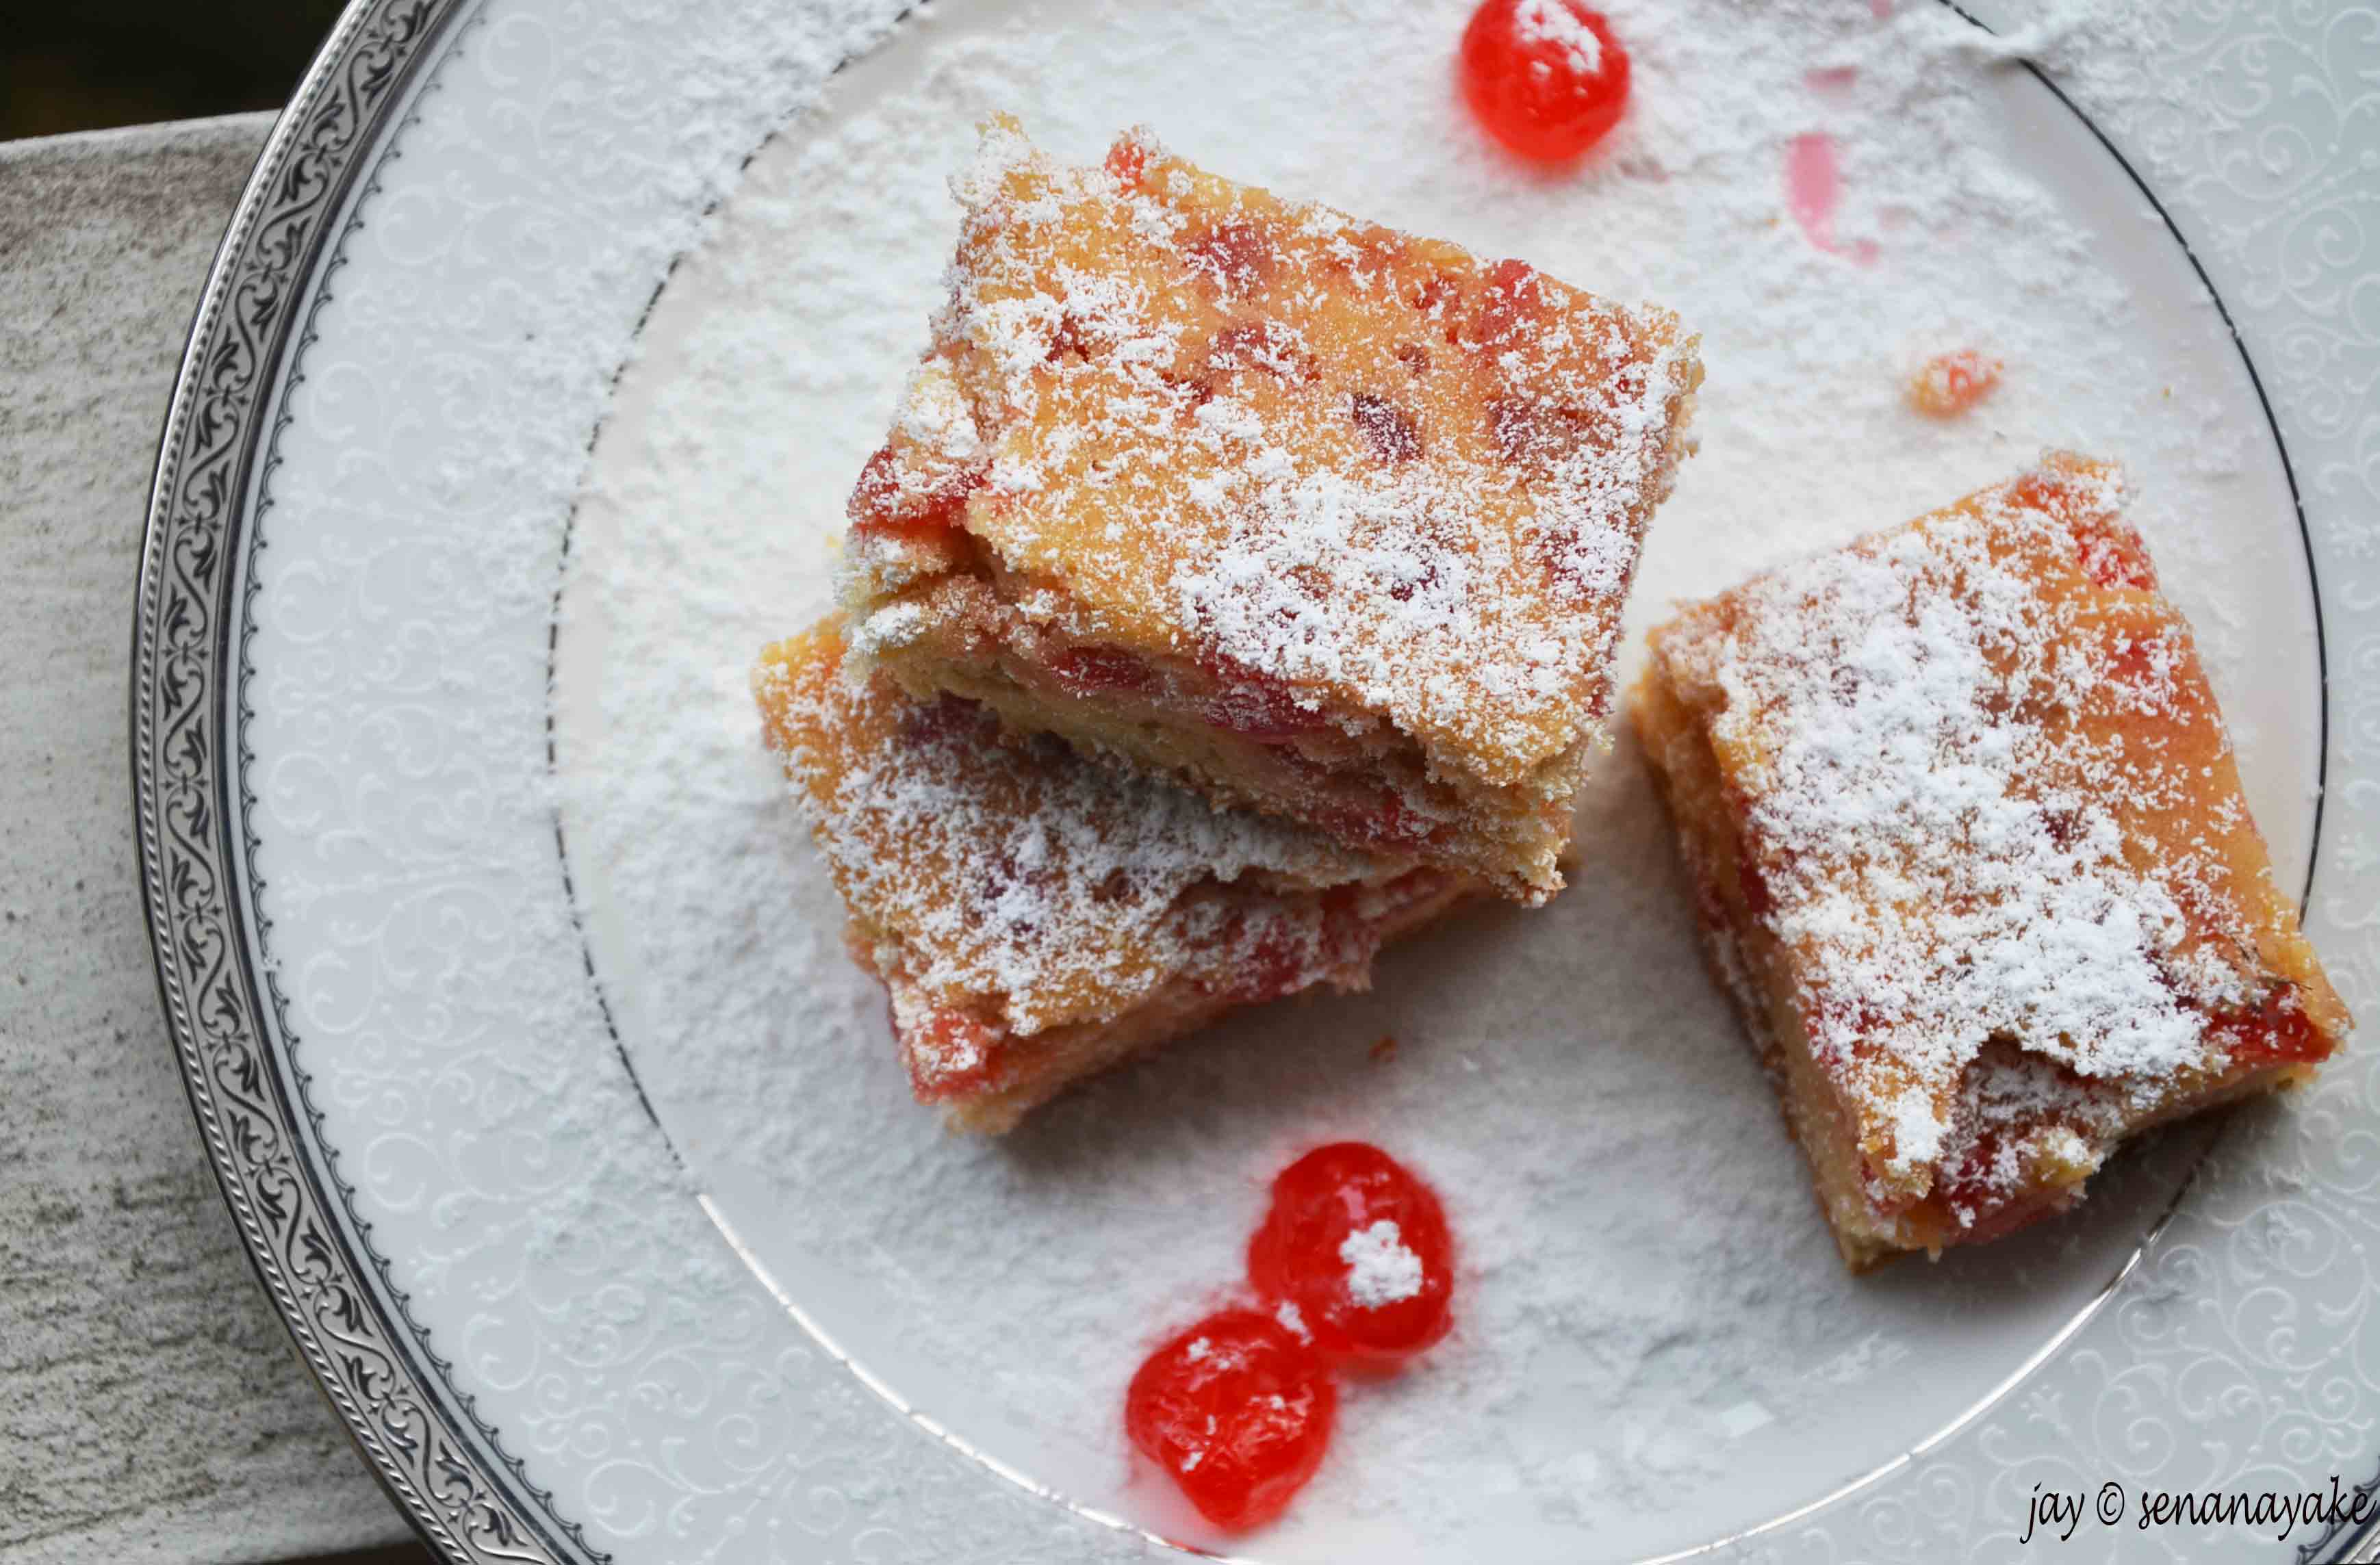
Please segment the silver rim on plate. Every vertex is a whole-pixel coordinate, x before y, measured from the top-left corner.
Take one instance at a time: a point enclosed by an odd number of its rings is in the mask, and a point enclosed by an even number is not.
[[[234,867],[230,700],[234,577],[241,518],[273,432],[264,426],[275,386],[308,317],[311,284],[395,108],[464,10],[464,0],[354,0],[329,34],[267,140],[225,233],[200,301],[164,424],[143,542],[131,650],[129,722],[135,814],[145,908],[165,1017],[200,1133],[252,1264],[305,1361],[371,1470],[426,1538],[451,1560],[537,1562],[597,1558],[455,1390],[357,1231],[337,1176],[304,1154],[307,1078],[269,1055],[257,1022],[264,991],[250,965]]]

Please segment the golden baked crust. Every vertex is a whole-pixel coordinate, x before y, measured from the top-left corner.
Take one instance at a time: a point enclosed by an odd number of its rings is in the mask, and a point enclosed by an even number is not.
[[[1364,856],[1292,825],[1219,810],[1172,785],[1087,763],[1050,738],[1007,742],[992,718],[956,698],[917,702],[885,681],[846,679],[842,625],[832,619],[765,650],[752,679],[769,745],[779,756],[847,907],[853,954],[886,984],[895,1033],[918,1098],[941,1104],[962,1128],[998,1131],[1071,1081],[1240,1005],[1326,984],[1342,990],[1364,988],[1379,943],[1429,920],[1475,888],[1445,873]]]
[[[2012,482],[1687,608],[1658,631],[1631,712],[1694,872],[1713,961],[1774,1071],[1848,1261],[1990,1238],[2071,1203],[2116,1141],[2151,1124],[2303,1076],[2342,1042],[2350,1021],[2272,879],[2265,847],[2246,810],[2230,746],[2185,622],[2161,595],[2112,467],[2059,453]]]
[[[1211,794],[1302,819],[1342,839],[1496,875],[1529,901],[1551,892],[1587,742],[1601,737],[1621,608],[1649,513],[1669,491],[1700,365],[1671,315],[1602,302],[1512,261],[1496,262],[1220,179],[1127,136],[1099,169],[1060,167],[1000,122],[958,192],[966,211],[949,299],[887,441],[854,493],[849,604],[859,646],[913,691],[951,686],[1007,659],[1005,716],[1174,770]],[[1387,797],[1402,814],[1298,787],[1300,771],[1366,775],[1398,766],[1417,781]],[[1089,680],[1018,682],[1013,667],[1085,653],[1099,661]],[[1162,755],[1148,736],[1158,729],[1220,733]]]

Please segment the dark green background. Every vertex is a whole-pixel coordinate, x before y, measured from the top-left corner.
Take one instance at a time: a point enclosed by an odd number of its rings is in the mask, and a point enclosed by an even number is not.
[[[0,0],[0,140],[280,107],[342,7],[336,0]]]

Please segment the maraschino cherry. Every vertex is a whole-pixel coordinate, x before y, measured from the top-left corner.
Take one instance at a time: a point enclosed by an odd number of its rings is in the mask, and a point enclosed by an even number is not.
[[[1460,47],[1460,78],[1465,99],[1490,136],[1515,153],[1536,162],[1560,163],[1576,157],[1611,130],[1624,110],[1630,85],[1630,59],[1602,15],[1575,0],[1485,0],[1468,24]]]
[[[1274,1180],[1272,1207],[1249,1245],[1249,1277],[1267,1302],[1293,1305],[1318,1350],[1331,1359],[1378,1368],[1389,1368],[1442,1339],[1451,1325],[1453,1245],[1442,1207],[1429,1187],[1380,1149],[1363,1143],[1336,1143],[1318,1148],[1291,1164]]]
[[[1248,1274],[1264,1308],[1226,1308],[1170,1337],[1144,1361],[1126,1391],[1125,1425],[1132,1445],[1165,1471],[1204,1517],[1220,1528],[1243,1531],[1273,1520],[1318,1468],[1331,1436],[1337,1405],[1332,1365],[1391,1368],[1442,1337],[1449,1329],[1453,1250],[1442,1208],[1430,1188],[1376,1146],[1337,1142],[1305,1154],[1275,1178],[1271,1208],[1250,1244]]]
[[[1318,1467],[1328,1446],[1335,1417],[1336,1391],[1322,1360],[1310,1345],[1273,1316],[1242,1307],[1210,1316],[1169,1340],[1144,1362],[1126,1393],[1126,1427],[1133,1445],[1167,1472],[1204,1517],[1221,1528],[1241,1531],[1276,1517]]]

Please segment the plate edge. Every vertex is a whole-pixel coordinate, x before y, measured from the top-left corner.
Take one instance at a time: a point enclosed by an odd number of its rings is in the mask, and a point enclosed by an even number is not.
[[[227,873],[234,859],[226,746],[234,741],[221,675],[228,661],[232,545],[246,516],[275,387],[303,335],[299,316],[344,225],[336,222],[376,164],[382,136],[477,0],[348,0],[276,120],[234,208],[199,297],[161,430],[144,520],[127,679],[129,774],[143,915],[170,1045],[215,1177],[259,1280],[343,1430],[409,1524],[442,1558],[466,1565],[602,1560],[575,1526],[546,1511],[571,1548],[502,1492],[403,1351],[382,1299],[362,1280],[346,1234],[306,1160],[286,1084],[261,1044],[258,989]]]

